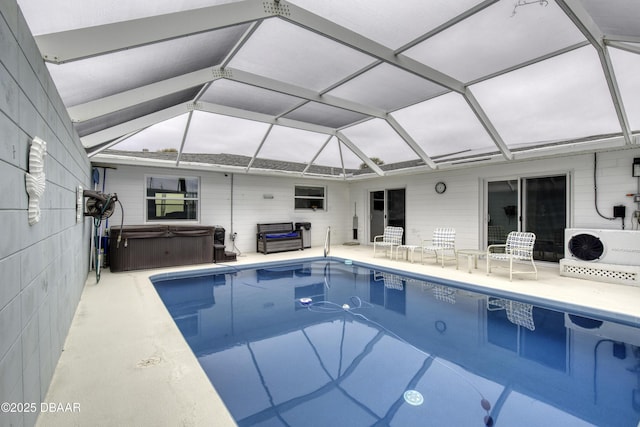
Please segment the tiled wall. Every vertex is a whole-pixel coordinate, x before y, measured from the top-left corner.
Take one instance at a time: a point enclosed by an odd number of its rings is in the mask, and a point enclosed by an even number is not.
[[[90,164],[56,91],[33,38],[14,0],[1,0],[0,5],[0,191],[0,301],[0,402],[34,402],[39,407],[47,391],[87,277],[89,257],[90,220],[76,222],[76,188],[79,184],[86,188],[90,182]],[[45,158],[46,190],[40,201],[41,220],[33,226],[28,225],[28,198],[25,188],[25,173],[28,169],[28,156],[31,140],[35,135],[47,142],[47,154]],[[0,413],[0,425],[34,425],[38,413]]]

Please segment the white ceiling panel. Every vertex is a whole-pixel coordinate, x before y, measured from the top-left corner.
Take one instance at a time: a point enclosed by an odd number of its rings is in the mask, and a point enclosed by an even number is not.
[[[142,152],[144,150],[155,152],[166,150],[170,151],[175,150],[176,154],[180,148],[182,138],[187,121],[188,115],[185,114],[180,116],[158,123],[126,139],[117,145],[117,150],[122,150]]]
[[[296,97],[265,89],[224,79],[219,79],[212,83],[208,89],[199,100],[232,107],[266,114],[276,116],[282,115],[297,106],[305,100]]]
[[[386,164],[419,159],[416,154],[387,122],[381,119],[373,119],[366,122],[344,129],[343,132],[356,146],[370,158],[378,158]]]
[[[194,111],[189,130],[184,146],[184,152],[188,153],[227,154],[235,154],[245,156],[253,156],[269,127],[267,124],[226,116],[197,111]]]
[[[62,64],[46,64],[66,106],[69,107],[177,76],[216,65],[222,60],[244,31],[246,26],[239,26],[210,32],[163,42]]]
[[[509,146],[524,143],[568,140],[590,136],[619,132],[620,128],[615,111],[597,54],[593,48],[588,46],[483,82],[472,86],[472,90],[502,137]]]
[[[536,3],[517,8],[514,15],[514,3],[502,0],[466,19],[405,52],[405,54],[457,79],[467,82],[498,72],[528,61],[585,41],[585,37],[571,23],[569,19],[553,1],[543,7]]]
[[[322,145],[327,139],[327,135],[296,129],[279,126],[274,126],[257,155],[261,158],[279,160],[302,163],[309,163],[320,149]]]
[[[75,129],[81,137],[101,131],[123,122],[128,122],[141,117],[160,111],[167,109],[176,104],[183,104],[194,98],[198,92],[198,88],[186,90],[168,95],[127,108],[111,112],[101,116],[74,124]]]
[[[266,19],[230,63],[228,66],[318,91],[323,90],[371,63],[375,60],[360,52],[280,19]]]
[[[599,147],[633,146],[640,131],[640,4],[637,0],[574,0],[550,1],[474,0],[408,0],[393,4],[379,0],[189,0],[129,0],[17,0],[83,144],[94,159],[114,151],[124,156],[130,150],[154,160],[177,159],[177,167],[188,167],[191,162],[243,168],[250,174],[278,170],[346,179],[415,170],[416,166],[447,168],[452,160],[473,160],[492,156],[495,161],[509,162],[518,157],[537,158],[587,150],[584,140],[597,142]],[[378,168],[369,158],[379,158],[385,163]]]
[[[448,90],[443,87],[389,64],[384,63],[369,70],[355,78],[332,90],[328,94],[367,105],[372,105],[386,111],[391,111],[429,98]]]
[[[20,0],[19,4],[25,16],[29,17],[29,26],[34,35],[44,34],[70,30],[159,15],[186,10],[233,2],[238,0],[194,0],[182,1],[170,0],[138,1],[104,0],[54,0],[50,1],[36,0]]]
[[[609,0],[605,1],[599,0],[581,0],[581,3],[604,34],[612,38],[623,37],[640,37],[640,3],[636,0]]]
[[[392,113],[405,130],[409,132],[424,151],[431,157],[458,155],[463,157],[475,151],[496,151],[496,146],[492,140],[461,95],[454,93],[450,93]]]
[[[342,173],[342,168],[349,169],[358,169],[363,162],[363,161],[336,138],[334,137],[329,142],[318,156],[314,162],[315,165],[327,166],[335,168],[334,174],[338,175]]]
[[[362,34],[366,37],[390,48],[397,49],[461,14],[468,9],[482,2],[478,0],[405,0],[401,3],[390,3],[384,0],[352,0],[347,2],[339,0],[292,0],[291,2],[354,31]]]
[[[622,100],[627,114],[629,118],[631,128],[635,131],[640,131],[640,58],[640,54],[631,53],[617,49],[609,49],[612,60],[616,79],[620,88]]]
[[[315,102],[309,102],[286,115],[284,117],[295,120],[305,121],[323,126],[338,128],[349,125],[366,118],[367,116],[356,112],[344,110],[339,108]]]

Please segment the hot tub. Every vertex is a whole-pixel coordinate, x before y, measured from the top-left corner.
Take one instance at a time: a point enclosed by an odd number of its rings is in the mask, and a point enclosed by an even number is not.
[[[132,225],[134,226],[110,227],[110,243],[109,248],[110,268],[113,272],[207,263],[213,262],[214,231],[216,227],[195,225]],[[117,239],[121,232],[121,236],[119,244]]]

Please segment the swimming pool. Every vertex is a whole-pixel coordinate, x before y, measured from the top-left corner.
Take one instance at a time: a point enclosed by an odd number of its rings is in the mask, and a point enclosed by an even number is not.
[[[239,426],[463,426],[484,425],[507,426],[637,426],[640,419],[640,331],[633,325],[578,308],[517,299],[508,294],[482,294],[471,285],[419,276],[338,259],[320,258],[153,276],[152,280],[164,304]]]

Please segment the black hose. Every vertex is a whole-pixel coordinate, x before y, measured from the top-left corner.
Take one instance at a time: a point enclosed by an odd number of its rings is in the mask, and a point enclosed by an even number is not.
[[[608,217],[602,214],[599,210],[597,200],[597,177],[596,179],[597,171],[597,153],[594,152],[594,171],[593,175],[594,185],[594,201],[595,209],[599,216],[605,219],[610,220],[614,220],[617,218],[613,217]]]
[[[116,248],[119,248],[119,244],[120,244],[123,227],[124,211],[123,206],[119,199],[115,198],[118,203],[120,207],[121,211],[121,221],[119,233],[117,240]]]

